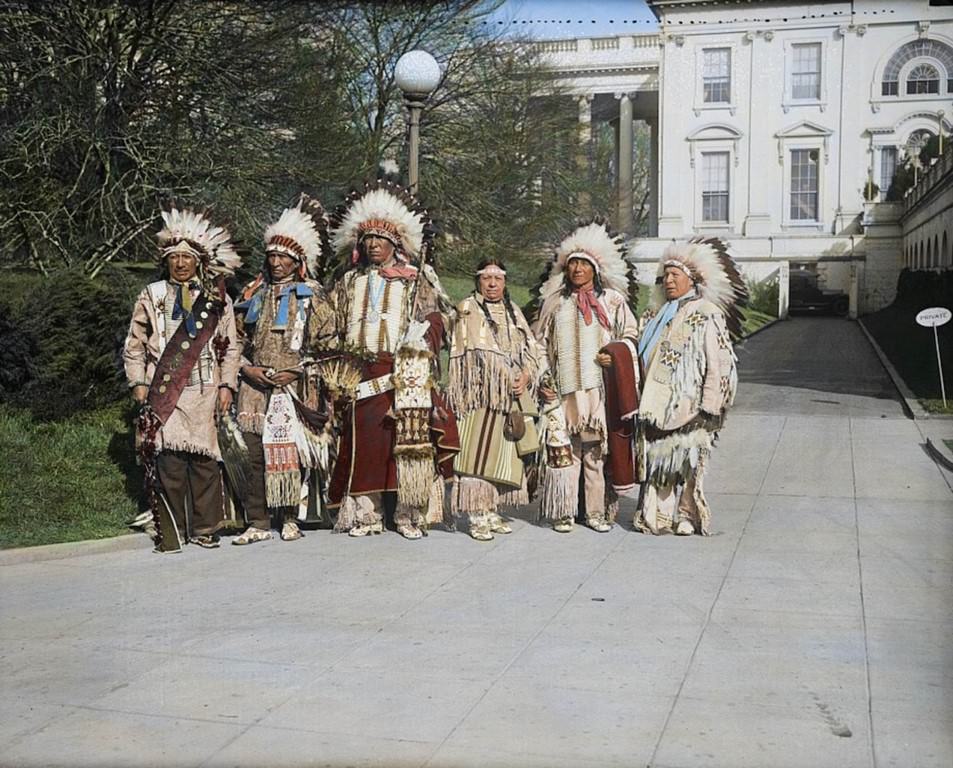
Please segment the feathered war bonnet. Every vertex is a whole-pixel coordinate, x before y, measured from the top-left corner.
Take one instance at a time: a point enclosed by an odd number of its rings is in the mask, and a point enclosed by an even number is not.
[[[328,231],[329,221],[327,214],[319,201],[303,194],[297,205],[285,209],[276,222],[267,227],[264,234],[264,243],[266,255],[273,252],[289,256],[298,263],[298,278],[303,279],[309,276],[321,280],[330,247]]]
[[[569,234],[562,239],[540,277],[533,294],[530,310],[531,316],[536,317],[548,299],[562,291],[565,286],[565,270],[570,259],[577,258],[585,259],[594,267],[603,288],[611,288],[626,296],[634,312],[638,294],[638,284],[635,265],[626,259],[625,236],[612,231],[604,218],[596,217],[581,223]]]
[[[213,224],[206,216],[207,211],[199,212],[189,208],[180,209],[174,207],[160,212],[165,226],[156,234],[160,251],[159,260],[164,259],[175,253],[186,253],[195,257],[198,265],[197,275],[206,293],[218,295],[217,281],[233,276],[241,263],[241,258],[227,229]]]
[[[657,283],[653,297],[653,305],[660,306],[665,300],[661,280],[666,267],[677,267],[686,273],[692,280],[699,295],[704,299],[716,305],[725,315],[727,328],[733,339],[740,339],[743,319],[739,308],[746,306],[748,298],[747,287],[734,261],[728,252],[727,246],[721,239],[712,237],[694,237],[687,242],[669,245],[662,254],[657,273]]]
[[[385,238],[395,246],[395,257],[400,261],[417,265],[430,262],[434,234],[433,225],[427,211],[408,190],[395,183],[379,180],[364,186],[364,191],[353,191],[330,217],[331,241],[335,254],[344,260],[346,268],[356,265],[360,257],[358,246],[368,236]]]

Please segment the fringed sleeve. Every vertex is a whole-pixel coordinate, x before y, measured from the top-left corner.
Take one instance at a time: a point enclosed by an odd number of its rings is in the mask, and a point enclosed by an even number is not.
[[[471,411],[484,407],[500,412],[509,410],[512,398],[511,391],[512,376],[510,363],[505,355],[484,350],[470,349],[465,354],[450,358],[448,397],[452,410],[461,418]]]
[[[313,293],[309,300],[310,310],[307,327],[307,342],[305,346],[309,353],[334,340],[336,332],[336,315],[333,303],[326,292],[317,282],[308,281],[308,286],[312,289]]]
[[[702,386],[701,409],[716,416],[733,403],[737,384],[736,358],[733,352],[724,316],[717,312],[710,315],[705,330],[704,348],[707,366]]]
[[[519,362],[521,369],[529,375],[528,388],[531,394],[536,397],[541,374],[545,369],[545,354],[536,339],[525,317],[519,307],[514,305],[513,309],[517,322],[517,329],[522,338],[522,347],[519,354]]]
[[[129,387],[150,383],[147,379],[147,347],[150,336],[153,332],[153,326],[148,307],[152,304],[148,290],[143,290],[139,295],[134,306],[133,311],[122,354],[125,373]]]
[[[220,361],[220,383],[227,386],[234,392],[238,390],[238,374],[242,361],[242,351],[236,327],[235,315],[231,299],[227,299],[217,332],[218,337],[222,340],[221,345],[225,349]]]

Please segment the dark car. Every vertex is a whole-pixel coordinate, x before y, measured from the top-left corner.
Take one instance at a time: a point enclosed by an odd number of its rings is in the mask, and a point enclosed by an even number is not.
[[[789,310],[793,312],[802,311],[814,311],[839,315],[847,315],[849,307],[849,300],[847,294],[841,291],[822,289],[818,287],[818,279],[816,273],[806,270],[791,270],[790,275]]]

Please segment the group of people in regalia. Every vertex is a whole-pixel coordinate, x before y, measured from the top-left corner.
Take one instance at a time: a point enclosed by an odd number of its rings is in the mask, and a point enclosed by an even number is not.
[[[129,389],[140,407],[136,428],[137,448],[145,473],[148,508],[141,518],[162,552],[179,551],[184,543],[217,548],[222,530],[233,529],[232,545],[301,538],[312,522],[358,538],[391,528],[407,539],[419,539],[438,522],[452,529],[465,520],[470,537],[481,542],[510,532],[513,511],[537,501],[536,521],[566,534],[578,523],[603,533],[615,525],[620,495],[638,498],[633,527],[645,533],[710,534],[711,513],[702,488],[706,464],[738,385],[733,344],[741,330],[739,309],[747,298],[743,280],[722,241],[701,237],[668,246],[661,257],[649,310],[635,316],[639,285],[624,239],[597,216],[579,224],[557,243],[525,312],[510,299],[505,261],[486,257],[473,267],[474,290],[454,307],[434,270],[434,228],[426,210],[407,189],[379,180],[349,195],[331,214],[306,194],[265,229],[262,269],[232,300],[225,287],[243,261],[228,231],[207,211],[173,207],[163,211],[158,252],[164,278],[146,286],[135,303],[123,354]]]

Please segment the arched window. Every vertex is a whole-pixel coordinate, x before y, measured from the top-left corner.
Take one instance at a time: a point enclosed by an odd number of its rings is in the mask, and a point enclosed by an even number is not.
[[[906,92],[908,95],[913,94],[939,94],[939,90],[940,76],[938,70],[930,64],[918,64],[912,69],[907,77],[906,84]]]
[[[938,268],[942,266],[942,261],[939,249],[939,240],[937,235],[935,235],[933,240],[932,253],[932,262],[931,266]]]
[[[945,78],[946,93],[953,93],[953,47],[937,40],[927,39],[920,39],[906,43],[898,48],[891,57],[884,68],[881,91],[883,96],[900,96],[900,74],[904,66],[915,59],[922,58],[933,60],[929,62],[916,63],[907,78],[907,94],[926,93],[940,93],[940,80]],[[936,74],[932,76],[938,90],[909,90],[913,82],[917,83],[914,88],[931,88],[931,78],[923,78],[920,74],[914,82],[911,77],[922,65],[932,68]]]
[[[948,235],[946,231],[944,231],[942,241],[942,266],[949,266],[953,261],[951,261],[951,255],[949,249]]]

